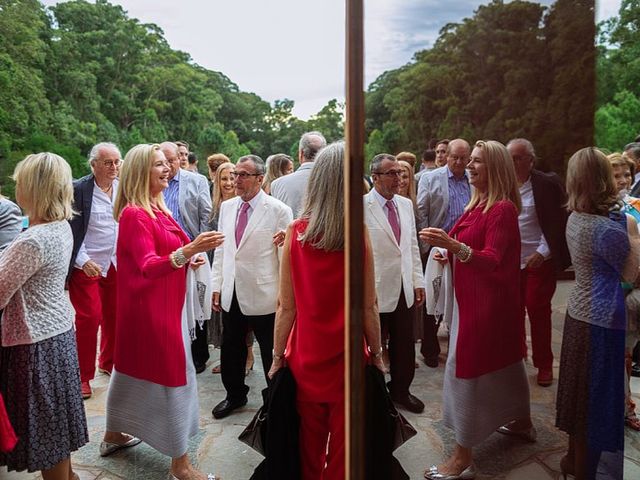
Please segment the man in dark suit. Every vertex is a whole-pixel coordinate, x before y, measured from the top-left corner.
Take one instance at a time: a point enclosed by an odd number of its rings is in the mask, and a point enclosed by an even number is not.
[[[553,380],[553,354],[551,350],[551,302],[556,286],[556,274],[566,269],[571,264],[565,237],[565,231],[568,215],[565,205],[567,201],[563,183],[555,173],[544,173],[534,168],[536,156],[532,143],[524,138],[512,139],[506,146],[513,159],[522,199],[522,210],[519,216],[519,223],[521,238],[521,282],[522,302],[530,321],[532,345],[532,357],[534,366],[538,368],[537,383],[541,386],[550,386]]]
[[[83,398],[89,398],[92,393],[89,381],[94,378],[98,327],[101,331],[100,353],[97,366],[101,372],[108,374],[112,371],[115,334],[116,290],[116,258],[117,224],[113,217],[113,204],[118,183],[117,177],[121,160],[120,150],[113,143],[99,143],[92,148],[89,154],[89,161],[92,173],[74,182],[74,210],[79,213],[70,220],[74,241],[68,281],[70,298],[76,313],[75,322],[82,391]]]

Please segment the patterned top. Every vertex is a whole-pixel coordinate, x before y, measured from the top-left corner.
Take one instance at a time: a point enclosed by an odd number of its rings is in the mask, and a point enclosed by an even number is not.
[[[68,298],[64,291],[64,287],[73,245],[73,239],[69,222],[59,221],[50,223],[32,226],[16,238],[6,249],[0,257],[0,309],[5,308],[1,321],[3,347],[28,344],[32,344],[68,331],[72,327],[73,315]]]
[[[609,218],[592,214],[572,212],[568,220],[566,234],[567,242],[575,272],[576,284],[568,300],[568,313],[574,319],[609,329],[625,329],[624,298],[620,282],[624,265],[630,250],[625,214],[618,212],[609,213]]]

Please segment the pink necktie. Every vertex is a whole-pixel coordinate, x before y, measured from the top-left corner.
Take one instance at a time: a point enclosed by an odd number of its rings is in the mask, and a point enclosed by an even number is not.
[[[394,203],[390,199],[386,203],[388,220],[398,244],[400,243],[400,228],[397,214],[396,212]]]
[[[249,202],[243,202],[242,206],[241,206],[236,227],[235,236],[236,242],[236,246],[238,246],[242,238],[248,222],[248,217],[247,212],[250,206]]]

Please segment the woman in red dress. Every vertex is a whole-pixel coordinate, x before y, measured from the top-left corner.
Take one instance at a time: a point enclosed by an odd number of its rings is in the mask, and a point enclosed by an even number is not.
[[[170,471],[173,480],[206,480],[207,476],[192,465],[187,454],[188,440],[198,432],[199,411],[194,367],[191,355],[187,319],[183,312],[186,288],[186,267],[196,268],[206,261],[201,254],[218,246],[223,240],[223,235],[217,232],[204,232],[191,241],[172,216],[164,202],[162,193],[168,184],[169,165],[158,145],[137,145],[128,152],[121,170],[120,182],[113,213],[119,223],[117,253],[119,282],[117,291],[116,340],[113,371],[108,392],[106,412],[106,432],[100,448],[101,455],[105,456],[129,444],[120,442],[120,430],[129,432],[172,459]]]
[[[344,143],[334,143],[324,148],[318,155],[309,181],[305,208],[301,218],[293,222],[287,229],[281,266],[279,299],[275,322],[273,363],[269,373],[270,378],[284,365],[285,357],[297,383],[297,407],[300,418],[300,455],[303,480],[341,480],[345,479],[344,332],[344,194],[343,177]],[[375,365],[383,371],[379,321],[376,303],[372,256],[365,253],[364,283],[365,288],[364,333]],[[372,251],[366,240],[365,252]]]
[[[520,237],[518,223],[520,200],[513,160],[504,146],[497,141],[477,141],[468,165],[469,182],[475,189],[463,215],[448,234],[437,228],[424,228],[419,235],[423,241],[448,250],[448,261],[452,262],[455,302],[443,393],[443,409],[444,423],[455,432],[456,445],[450,458],[440,465],[431,467],[424,475],[431,480],[473,479],[476,474],[471,450],[495,431],[518,436],[528,441],[535,441],[536,433],[530,418],[529,389],[523,359],[525,355],[524,317],[520,302]]]

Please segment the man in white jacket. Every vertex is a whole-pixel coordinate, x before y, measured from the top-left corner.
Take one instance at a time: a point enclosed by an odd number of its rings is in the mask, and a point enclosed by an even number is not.
[[[389,330],[389,349],[391,377],[390,392],[394,402],[415,413],[421,413],[425,407],[423,403],[408,391],[415,374],[415,344],[413,330],[414,309],[422,306],[424,302],[424,282],[416,230],[415,216],[412,202],[408,199],[397,195],[402,169],[394,156],[387,154],[379,154],[372,160],[371,171],[374,188],[364,198],[364,218],[370,235],[375,266],[376,286],[380,315],[381,325]]]
[[[213,410],[213,416],[219,420],[247,403],[248,386],[244,383],[247,352],[245,337],[250,327],[253,331],[260,347],[265,380],[272,362],[273,333],[278,291],[279,271],[279,253],[274,241],[293,219],[292,210],[282,202],[266,194],[261,188],[265,172],[264,163],[260,157],[248,154],[238,160],[233,174],[237,196],[222,203],[220,208],[218,230],[225,234],[226,241],[216,249],[212,269],[213,310],[222,311],[223,333],[221,352],[221,369],[222,379],[227,395]]]

